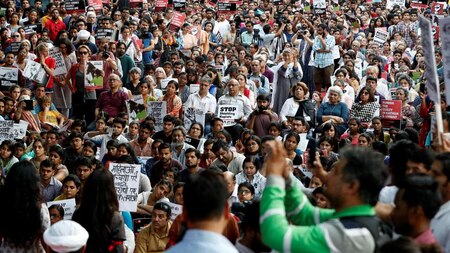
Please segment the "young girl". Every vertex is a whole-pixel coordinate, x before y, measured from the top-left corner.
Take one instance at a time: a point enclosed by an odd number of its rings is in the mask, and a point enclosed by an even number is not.
[[[241,203],[243,203],[246,201],[250,201],[254,199],[255,194],[255,190],[253,186],[248,182],[244,182],[238,185],[238,198]]]
[[[371,149],[372,145],[373,139],[371,134],[367,132],[365,132],[360,135],[358,139],[358,145],[362,147],[370,147]]]
[[[282,131],[282,125],[278,122],[273,122],[270,124],[269,131],[269,135],[273,136],[276,140],[281,141],[282,139],[282,135],[281,137]]]
[[[261,164],[257,156],[248,156],[244,159],[243,164],[243,171],[236,175],[236,184],[239,184],[245,182],[249,182],[253,186],[255,190],[254,197],[256,199],[260,198],[261,195],[266,183],[266,178],[262,175],[261,175],[259,171],[261,168]]]
[[[58,145],[52,146],[49,151],[49,159],[53,162],[55,170],[55,174],[54,177],[60,181],[62,182],[69,174],[69,172],[67,168],[63,163],[65,156],[64,150],[61,146]]]
[[[321,152],[322,157],[326,160],[324,164],[326,164],[326,169],[328,170],[331,168],[332,164],[338,161],[338,154],[334,152],[333,151],[334,147],[338,145],[338,143],[333,138],[322,136],[318,142],[319,148]]]
[[[376,141],[380,141],[384,142],[387,145],[389,145],[390,141],[390,136],[388,132],[383,131],[383,127],[382,122],[380,117],[374,117],[372,120],[372,125],[374,137],[373,140]]]
[[[348,122],[348,129],[342,136],[341,134],[340,140],[348,139],[350,140],[352,145],[358,145],[358,140],[360,133],[361,126],[361,122],[356,118],[351,118]]]
[[[292,132],[288,133],[284,142],[284,146],[287,152],[288,158],[293,161],[293,165],[296,166],[300,165],[304,162],[303,161],[301,156],[295,152],[300,141],[300,136],[296,133]]]
[[[40,164],[43,160],[48,159],[46,151],[45,142],[41,139],[39,138],[34,141],[33,145],[34,157],[29,161],[32,162],[35,166],[37,171],[39,170],[40,166]]]
[[[81,186],[81,182],[79,178],[75,175],[70,174],[72,175],[67,176],[63,181],[63,193],[57,197],[56,196],[55,201],[62,200],[71,199],[75,198],[75,199],[78,205],[79,198],[78,194],[80,190]]]
[[[15,152],[15,147],[13,142],[9,140],[6,140],[1,143],[0,148],[0,163],[2,171],[0,174],[6,177],[9,171],[13,164],[15,164],[19,160],[14,156]]]

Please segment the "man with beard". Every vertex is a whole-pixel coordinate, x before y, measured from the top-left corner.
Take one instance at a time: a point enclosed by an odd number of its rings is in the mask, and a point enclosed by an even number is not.
[[[257,136],[261,137],[269,135],[270,124],[275,121],[278,121],[278,117],[276,113],[275,113],[269,108],[270,104],[269,97],[268,95],[258,95],[257,100],[257,107],[250,115],[246,125],[247,128],[253,130]]]
[[[220,168],[227,168],[227,170],[231,172],[235,175],[242,171],[243,162],[245,158],[245,156],[231,150],[229,144],[220,139],[215,143],[213,145],[212,150],[216,156],[216,159],[212,162],[211,166],[214,166]]]
[[[383,163],[383,156],[370,149],[358,148],[346,148],[340,154],[340,159],[336,164],[331,172],[327,173],[320,164],[320,159],[318,155],[311,167],[314,175],[322,179],[325,184],[324,194],[329,198],[330,202],[335,209],[323,209],[312,205],[305,194],[298,188],[298,183],[289,171],[286,160],[288,156],[282,142],[268,142],[269,154],[265,162],[267,179],[260,206],[260,218],[262,241],[272,249],[281,252],[374,252],[378,245],[390,239],[381,223],[376,219],[374,207],[377,201],[379,192],[387,179],[387,171]]]
[[[172,158],[172,153],[170,148],[170,144],[166,143],[161,143],[158,148],[158,153],[159,159],[153,166],[151,171],[150,182],[151,180],[151,185],[156,185],[162,178],[164,171],[174,167],[178,168],[180,172],[182,168],[182,165],[176,160]]]
[[[157,202],[153,208],[152,215],[152,220],[151,224],[142,229],[139,233],[136,242],[135,252],[138,253],[157,252],[161,252],[165,250],[167,243],[169,239],[169,233],[172,223],[170,219],[171,213],[171,208],[167,203],[163,202]]]
[[[395,199],[395,207],[392,213],[391,217],[395,228],[395,232],[404,236],[409,237],[419,244],[424,245],[436,244],[438,242],[432,232],[430,224],[431,220],[435,215],[438,212],[441,202],[439,191],[439,183],[429,175],[421,174],[408,175],[401,183]]]
[[[166,143],[170,143],[172,140],[172,132],[174,128],[176,119],[173,116],[169,115],[165,115],[163,119],[163,130],[157,132],[151,137],[154,139],[160,139],[164,141]]]
[[[183,164],[184,168],[186,168],[185,159],[185,154],[186,150],[190,148],[194,148],[194,147],[186,143],[185,142],[186,132],[182,126],[178,126],[173,129],[172,134],[171,150],[172,154],[172,158]]]
[[[129,73],[130,70],[135,67],[135,64],[132,58],[126,54],[127,46],[124,42],[118,42],[117,45],[117,50],[116,54],[117,57],[120,61],[122,69],[122,73]],[[125,84],[129,82],[129,75],[126,74],[121,77],[122,83],[126,83]]]
[[[46,22],[45,25],[45,29],[46,27],[49,31],[49,36],[52,41],[55,42],[58,32],[67,28],[65,24],[61,19],[59,15],[59,10],[57,9],[53,9],[51,12],[51,19]]]
[[[192,175],[197,174],[203,171],[204,169],[200,167],[199,167],[201,155],[200,151],[194,148],[190,148],[185,151],[185,166],[186,168],[180,172],[179,177],[179,181],[181,182],[185,182],[189,180]]]
[[[131,141],[130,140],[130,144],[134,151],[136,156],[152,156],[152,145],[153,139],[150,137],[154,131],[154,127],[147,123],[144,122],[140,124],[139,135],[138,133],[138,138]]]

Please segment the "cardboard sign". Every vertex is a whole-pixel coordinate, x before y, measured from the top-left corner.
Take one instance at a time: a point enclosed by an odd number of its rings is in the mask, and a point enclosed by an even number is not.
[[[74,213],[76,209],[76,202],[75,198],[71,198],[73,199],[68,199],[64,200],[47,202],[47,207],[51,207],[53,205],[59,206],[63,207],[64,211],[64,220],[71,220]]]
[[[380,114],[381,118],[387,120],[401,120],[402,118],[402,101],[400,100],[383,100],[381,103],[381,107]]]
[[[88,61],[85,68],[85,87],[87,87],[97,89],[102,89],[103,87],[103,74],[104,76],[103,67],[103,61]]]
[[[237,4],[235,3],[219,2],[217,5],[218,9],[218,13],[223,14],[235,14],[237,11]]]
[[[126,101],[127,113],[128,111],[129,118],[129,122],[137,121],[139,122],[143,120],[147,117],[147,109],[142,95],[137,95]]]
[[[385,29],[375,28],[374,41],[375,42],[380,45],[382,45],[387,41],[389,34]]]
[[[119,204],[119,211],[126,211],[135,212],[137,209],[138,198],[139,182],[140,175],[141,165],[137,164],[127,164],[111,163],[109,169],[114,177],[114,183],[116,190],[118,198]]]
[[[161,131],[162,129],[164,116],[166,116],[167,112],[167,102],[165,101],[151,101],[147,103],[148,116],[154,116],[155,120],[155,131]]]
[[[14,124],[15,123],[11,120],[7,120],[5,121],[0,121],[0,143],[4,141],[5,140],[13,140],[14,138],[12,131]]]
[[[65,3],[65,9],[66,9],[68,14],[75,13],[84,13],[85,11],[86,6],[85,5],[85,1],[83,0],[66,0]]]
[[[45,85],[48,83],[48,79],[49,79],[46,72],[40,63],[34,61],[28,60],[25,68],[23,72],[23,76],[36,82],[40,84]]]
[[[54,72],[54,76],[63,75],[67,74],[67,69],[64,58],[58,47],[54,47],[50,49],[49,52],[50,57],[54,58],[55,60],[56,66]]]
[[[440,30],[442,30],[441,37],[440,35],[441,40],[442,50],[443,61],[443,65],[444,75],[443,73],[445,84],[445,94],[448,102],[450,99],[450,47],[450,17],[446,17],[448,18],[439,19]]]
[[[90,7],[94,7],[94,10],[97,11],[101,11],[103,7],[103,5],[102,0],[88,0],[88,4]]]
[[[190,108],[185,108],[184,113],[184,125],[185,129],[189,129],[192,124],[195,123],[200,123],[203,127],[205,124],[206,110],[205,112],[204,108],[200,108],[188,107]]]
[[[437,76],[437,71],[435,57],[435,49],[433,41],[431,23],[425,16],[419,15],[419,26],[421,30],[422,40],[422,45],[424,53],[424,60],[427,67],[425,70],[424,76],[427,80],[426,85],[429,98],[434,102],[440,101],[439,94],[439,84]]]
[[[399,5],[402,10],[405,6],[405,0],[387,0],[386,5],[386,9],[391,10],[392,10],[395,5]]]
[[[179,11],[174,11],[173,17],[170,24],[169,30],[173,31],[174,32],[178,31],[178,29],[182,27],[186,18],[186,14],[185,13],[177,12]]]
[[[224,127],[232,126],[236,124],[235,120],[237,119],[238,106],[236,105],[219,105],[218,108],[218,117],[222,119],[223,121]]]
[[[4,86],[2,87],[16,85],[18,84],[18,68],[4,67],[0,67],[0,86]]]

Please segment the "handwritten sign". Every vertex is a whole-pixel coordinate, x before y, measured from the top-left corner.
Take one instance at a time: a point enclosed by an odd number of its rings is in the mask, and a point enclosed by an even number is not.
[[[135,164],[126,164],[110,163],[110,171],[114,177],[114,182],[118,198],[120,211],[126,211],[135,212],[137,209],[139,182],[140,173],[141,165]]]
[[[76,208],[76,203],[75,198],[71,198],[73,199],[68,199],[64,200],[47,202],[47,206],[50,207],[53,205],[59,206],[63,207],[64,211],[64,220],[71,220],[74,212],[75,212]]]
[[[13,129],[12,130],[13,138],[16,139],[23,139],[26,135],[26,133],[28,126],[29,123],[26,121],[22,120],[21,119],[19,123],[14,123]]]
[[[424,77],[426,78],[426,86],[428,95],[430,99],[436,103],[440,101],[439,92],[439,84],[437,76],[437,71],[435,59],[435,51],[432,32],[431,23],[425,16],[419,15],[419,26],[421,30],[422,38],[422,48],[423,46],[425,65],[427,66],[424,73]]]
[[[184,113],[184,125],[185,129],[189,129],[192,124],[195,123],[199,123],[204,126],[206,113],[204,109],[205,108],[200,108],[188,107],[190,108],[185,108]]]
[[[167,102],[165,101],[151,101],[147,103],[148,116],[154,116],[155,120],[155,130],[157,131],[161,131],[162,129],[164,116],[167,114]]]
[[[441,37],[441,41],[443,58],[443,64],[445,87],[445,94],[448,102],[450,99],[450,47],[450,17],[445,18],[439,19],[440,30],[442,30],[442,33],[440,33]]]
[[[0,67],[0,85],[3,86],[8,86],[17,85],[18,83],[18,68],[2,67]]]
[[[49,50],[49,55],[53,58],[55,59],[56,65],[54,72],[54,74],[55,76],[68,74],[67,73],[67,68],[65,63],[64,58],[62,54],[57,47],[54,47]]]
[[[169,202],[164,202],[167,203],[171,208],[171,219],[172,221],[175,220],[176,217],[182,213],[182,205],[177,204]]]
[[[222,119],[225,127],[232,126],[236,124],[235,121],[237,119],[236,117],[238,110],[238,106],[236,105],[219,105],[218,108],[218,117]]]
[[[0,121],[0,143],[4,141],[5,140],[13,140],[14,138],[12,131],[14,124],[12,120],[8,120],[4,121]]]

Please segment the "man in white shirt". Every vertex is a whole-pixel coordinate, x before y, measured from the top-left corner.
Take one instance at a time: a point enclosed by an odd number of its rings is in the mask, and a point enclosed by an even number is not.
[[[128,142],[128,139],[122,135],[122,133],[126,125],[126,121],[120,118],[115,118],[113,121],[112,132],[110,133],[105,134],[101,134],[97,131],[94,131],[86,133],[84,137],[85,140],[88,139],[92,141],[98,146],[100,146],[100,154],[99,159],[100,161],[104,158],[103,157],[107,152],[107,143],[109,140],[116,139],[118,140],[119,144]]]
[[[387,81],[386,80],[382,78],[378,78],[379,70],[377,66],[375,66],[371,65],[366,68],[366,76],[362,79],[361,80],[358,95],[361,88],[362,88],[366,86],[367,75],[368,76],[372,76],[377,78],[377,84],[376,91],[382,95],[385,99],[390,100],[392,99],[390,92],[387,85]]]

